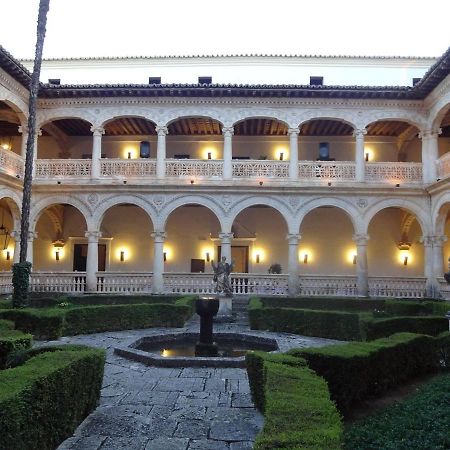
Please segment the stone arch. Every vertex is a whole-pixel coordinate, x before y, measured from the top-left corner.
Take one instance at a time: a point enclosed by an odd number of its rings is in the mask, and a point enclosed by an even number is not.
[[[102,200],[100,205],[93,214],[90,231],[99,231],[105,215],[108,210],[116,206],[127,204],[136,206],[142,209],[147,215],[155,230],[156,228],[157,218],[157,214],[154,208],[150,203],[138,196],[122,195],[117,196],[112,196]]]
[[[187,114],[186,113],[178,114],[169,119],[166,124],[167,127],[173,123],[179,120],[193,118],[191,119],[200,118],[207,119],[211,119],[219,123],[222,127],[224,126],[223,119],[206,113],[196,112],[195,113]]]
[[[5,199],[10,209],[12,215],[14,230],[18,231],[20,230],[21,212],[21,200],[18,195],[14,192],[6,189],[0,189],[0,199]]]
[[[348,200],[331,197],[325,198],[314,199],[304,203],[297,213],[294,221],[295,233],[299,233],[301,229],[301,225],[306,215],[315,209],[320,207],[327,206],[335,207],[343,211],[350,220],[353,226],[354,234],[364,234],[368,231],[364,224],[361,215],[355,206]]]
[[[92,219],[91,214],[88,207],[80,200],[76,198],[68,196],[60,195],[49,197],[40,200],[35,204],[30,213],[30,231],[35,231],[36,225],[39,219],[46,209],[50,206],[58,204],[67,204],[72,206],[78,210],[81,213],[85,220],[86,225],[86,229],[89,231]]]
[[[170,214],[180,207],[185,205],[192,204],[203,206],[210,210],[216,217],[221,227],[222,231],[224,230],[225,222],[225,215],[223,211],[217,203],[210,198],[205,196],[197,195],[191,195],[187,196],[179,197],[171,201],[168,205],[164,207],[160,213],[156,223],[155,224],[155,229],[161,230],[161,231],[165,229]]]
[[[292,214],[289,208],[285,204],[273,197],[263,196],[265,197],[249,197],[240,201],[229,213],[224,221],[224,225],[223,232],[229,233],[234,222],[238,215],[244,210],[252,206],[262,205],[271,207],[280,213],[281,217],[284,219],[289,234],[297,233],[292,222],[294,222]]]
[[[299,128],[306,123],[315,120],[333,120],[345,123],[355,129],[358,127],[354,122],[352,117],[349,117],[349,114],[345,114],[345,111],[341,113],[337,111],[321,112],[310,111],[308,115],[303,116],[300,120],[298,124]]]
[[[150,122],[155,126],[157,126],[157,121],[154,119],[149,117],[142,112],[140,113],[135,111],[133,112],[130,111],[130,113],[122,112],[109,117],[106,120],[105,118],[101,124],[101,127],[105,127],[108,124],[114,121],[119,119],[132,118],[142,119]]]
[[[408,199],[400,199],[393,198],[381,200],[370,206],[364,214],[364,223],[367,229],[375,216],[384,209],[389,208],[398,208],[403,209],[410,213],[413,213],[420,226],[423,235],[427,235],[431,233],[432,227],[429,217],[424,210],[423,205],[420,205]]]
[[[2,86],[0,86],[0,100],[6,103],[13,111],[17,113],[21,121],[22,125],[25,125],[26,118],[28,114],[28,105],[19,97],[15,95],[11,92]]]
[[[443,118],[450,107],[450,90],[442,97],[439,100],[430,111],[430,117],[429,124],[431,129],[435,129],[439,128]]]
[[[402,111],[389,111],[382,114],[375,114],[372,116],[368,115],[365,119],[364,128],[366,128],[373,123],[381,121],[397,121],[404,122],[416,127],[419,131],[425,126],[424,121],[419,117],[417,117]]]
[[[87,118],[81,114],[69,112],[66,113],[60,112],[53,116],[42,118],[41,119],[37,124],[37,128],[41,128],[53,122],[60,120],[68,119],[72,119],[81,120],[88,123],[92,126],[93,122],[91,118]]]
[[[262,112],[255,111],[251,113],[245,110],[245,113],[240,116],[235,116],[233,119],[234,121],[232,125],[233,127],[242,122],[246,120],[253,119],[269,119],[277,121],[282,123],[289,128],[290,126],[289,118],[285,115],[280,112],[275,113],[271,111],[260,111]]]
[[[443,235],[445,228],[445,224],[447,216],[450,211],[450,192],[445,192],[435,200],[432,207],[432,218],[433,230],[434,234],[438,235]]]

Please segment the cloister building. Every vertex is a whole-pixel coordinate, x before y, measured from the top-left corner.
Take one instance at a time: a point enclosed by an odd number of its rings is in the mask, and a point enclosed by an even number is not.
[[[450,299],[450,291],[443,279],[450,251],[450,85],[450,49],[439,58],[421,60],[370,58],[297,58],[295,68],[290,57],[251,57],[168,59],[158,75],[148,61],[139,60],[139,70],[146,72],[148,84],[106,84],[114,65],[131,66],[133,61],[44,60],[42,82],[39,93],[30,226],[27,254],[33,264],[32,287],[33,291],[98,292],[208,293],[212,290],[211,261],[223,256],[234,261],[233,288],[236,294],[373,296],[378,297],[438,297]],[[2,293],[11,291],[11,266],[18,258],[22,190],[27,133],[29,61],[19,62],[0,46],[0,281]],[[220,73],[243,77],[258,65],[261,76],[271,81],[291,64],[280,84],[221,82]],[[186,84],[176,81],[191,63],[200,77]],[[95,84],[88,84],[91,67],[97,67]],[[333,84],[331,68],[344,80]],[[369,86],[363,77],[371,71],[374,83]],[[360,76],[363,85],[354,84]],[[74,69],[72,80],[67,69]]]

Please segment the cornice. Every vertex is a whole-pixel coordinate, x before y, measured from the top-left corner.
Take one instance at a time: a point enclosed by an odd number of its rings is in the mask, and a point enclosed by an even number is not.
[[[40,108],[73,107],[93,106],[152,105],[220,105],[233,106],[248,105],[294,107],[319,107],[330,106],[350,108],[397,108],[413,110],[424,110],[424,102],[421,100],[407,100],[401,101],[393,100],[329,99],[324,98],[310,99],[305,98],[289,99],[245,98],[240,97],[220,98],[194,98],[190,97],[168,98],[117,97],[85,98],[75,99],[40,99],[38,104]]]
[[[29,94],[28,90],[24,87],[12,77],[4,71],[5,70],[0,69],[0,83],[2,85],[13,93],[17,95],[26,103],[28,103],[28,98]]]
[[[450,91],[450,73],[429,95],[425,98],[424,103],[427,109],[433,108],[436,103],[445,95]]]

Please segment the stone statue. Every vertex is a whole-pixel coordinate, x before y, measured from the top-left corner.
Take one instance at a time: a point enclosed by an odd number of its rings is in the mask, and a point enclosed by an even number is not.
[[[449,268],[448,272],[444,273],[444,278],[449,285],[450,283],[450,257],[448,260],[448,270]]]
[[[215,292],[219,293],[223,293],[227,296],[232,296],[232,290],[230,280],[230,274],[233,268],[233,262],[230,264],[226,262],[226,258],[224,255],[219,263],[216,265],[212,259],[211,263],[214,273],[213,281],[215,282]]]

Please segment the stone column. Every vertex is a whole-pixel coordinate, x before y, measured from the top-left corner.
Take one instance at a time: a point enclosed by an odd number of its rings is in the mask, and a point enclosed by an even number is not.
[[[230,263],[230,265],[232,260],[231,257],[231,245],[233,237],[233,233],[219,233],[219,236],[221,240],[221,257],[226,257],[226,262]]]
[[[18,263],[19,263],[20,257],[20,231],[15,231],[14,229],[11,233],[11,237],[14,239],[15,243],[14,249],[13,264]]]
[[[446,269],[446,267],[444,271],[443,262],[443,244],[449,239],[444,235],[439,236],[433,236],[433,269],[434,277],[437,278],[442,277]]]
[[[92,126],[90,130],[93,134],[92,158],[91,165],[91,178],[96,179],[100,179],[100,164],[102,145],[102,135],[105,134],[105,129],[102,127],[96,127]]]
[[[298,180],[298,137],[300,130],[297,128],[289,128],[288,131],[290,143],[290,150],[289,173],[290,181],[294,181]]]
[[[98,247],[99,239],[103,234],[99,231],[87,231],[85,234],[88,240],[87,258],[86,265],[86,288],[88,292],[97,292],[97,283],[98,261]]]
[[[26,155],[26,152],[28,136],[28,127],[25,125],[23,125],[18,127],[18,131],[22,134],[21,151],[21,155],[25,162]]]
[[[353,236],[353,240],[356,244],[357,250],[356,266],[357,286],[357,295],[360,297],[367,297],[369,293],[368,280],[367,248],[369,237],[367,234],[356,234]]]
[[[229,127],[222,127],[222,133],[224,137],[223,156],[223,178],[227,180],[232,180],[232,137],[234,133],[233,126]]]
[[[157,140],[156,165],[156,171],[157,179],[164,179],[166,171],[165,163],[166,157],[166,136],[168,133],[168,128],[165,126],[156,126]]]
[[[442,129],[440,127],[439,129],[427,130],[422,130],[419,134],[419,138],[423,139],[422,140],[422,160],[423,180],[424,184],[427,184],[435,182],[438,176],[437,171],[437,161],[439,157],[438,148],[438,136],[442,133]]]
[[[353,135],[355,138],[355,178],[357,182],[365,182],[365,165],[364,142],[364,136],[368,131],[364,128],[365,129],[354,129]]]
[[[42,134],[42,130],[40,129],[36,129],[34,142],[33,151],[33,159],[32,174],[32,178],[35,178],[36,172],[36,161],[38,158],[38,139]]]
[[[288,241],[288,287],[289,295],[294,296],[298,295],[298,281],[299,277],[298,268],[298,244],[301,236],[297,234],[287,234],[286,238]]]
[[[29,233],[28,231],[27,248],[27,256],[26,261],[31,262],[29,263],[33,264],[33,245],[34,239],[36,239],[38,237],[37,232],[34,232],[30,231]],[[20,236],[19,239],[20,241]]]
[[[424,275],[426,278],[425,296],[431,298],[437,298],[439,295],[439,287],[434,271],[434,257],[433,252],[434,236],[422,236],[420,240],[424,247]]]
[[[163,276],[164,270],[164,243],[166,236],[165,231],[156,231],[150,234],[154,240],[154,248],[153,271],[153,294],[164,294],[164,280]]]

